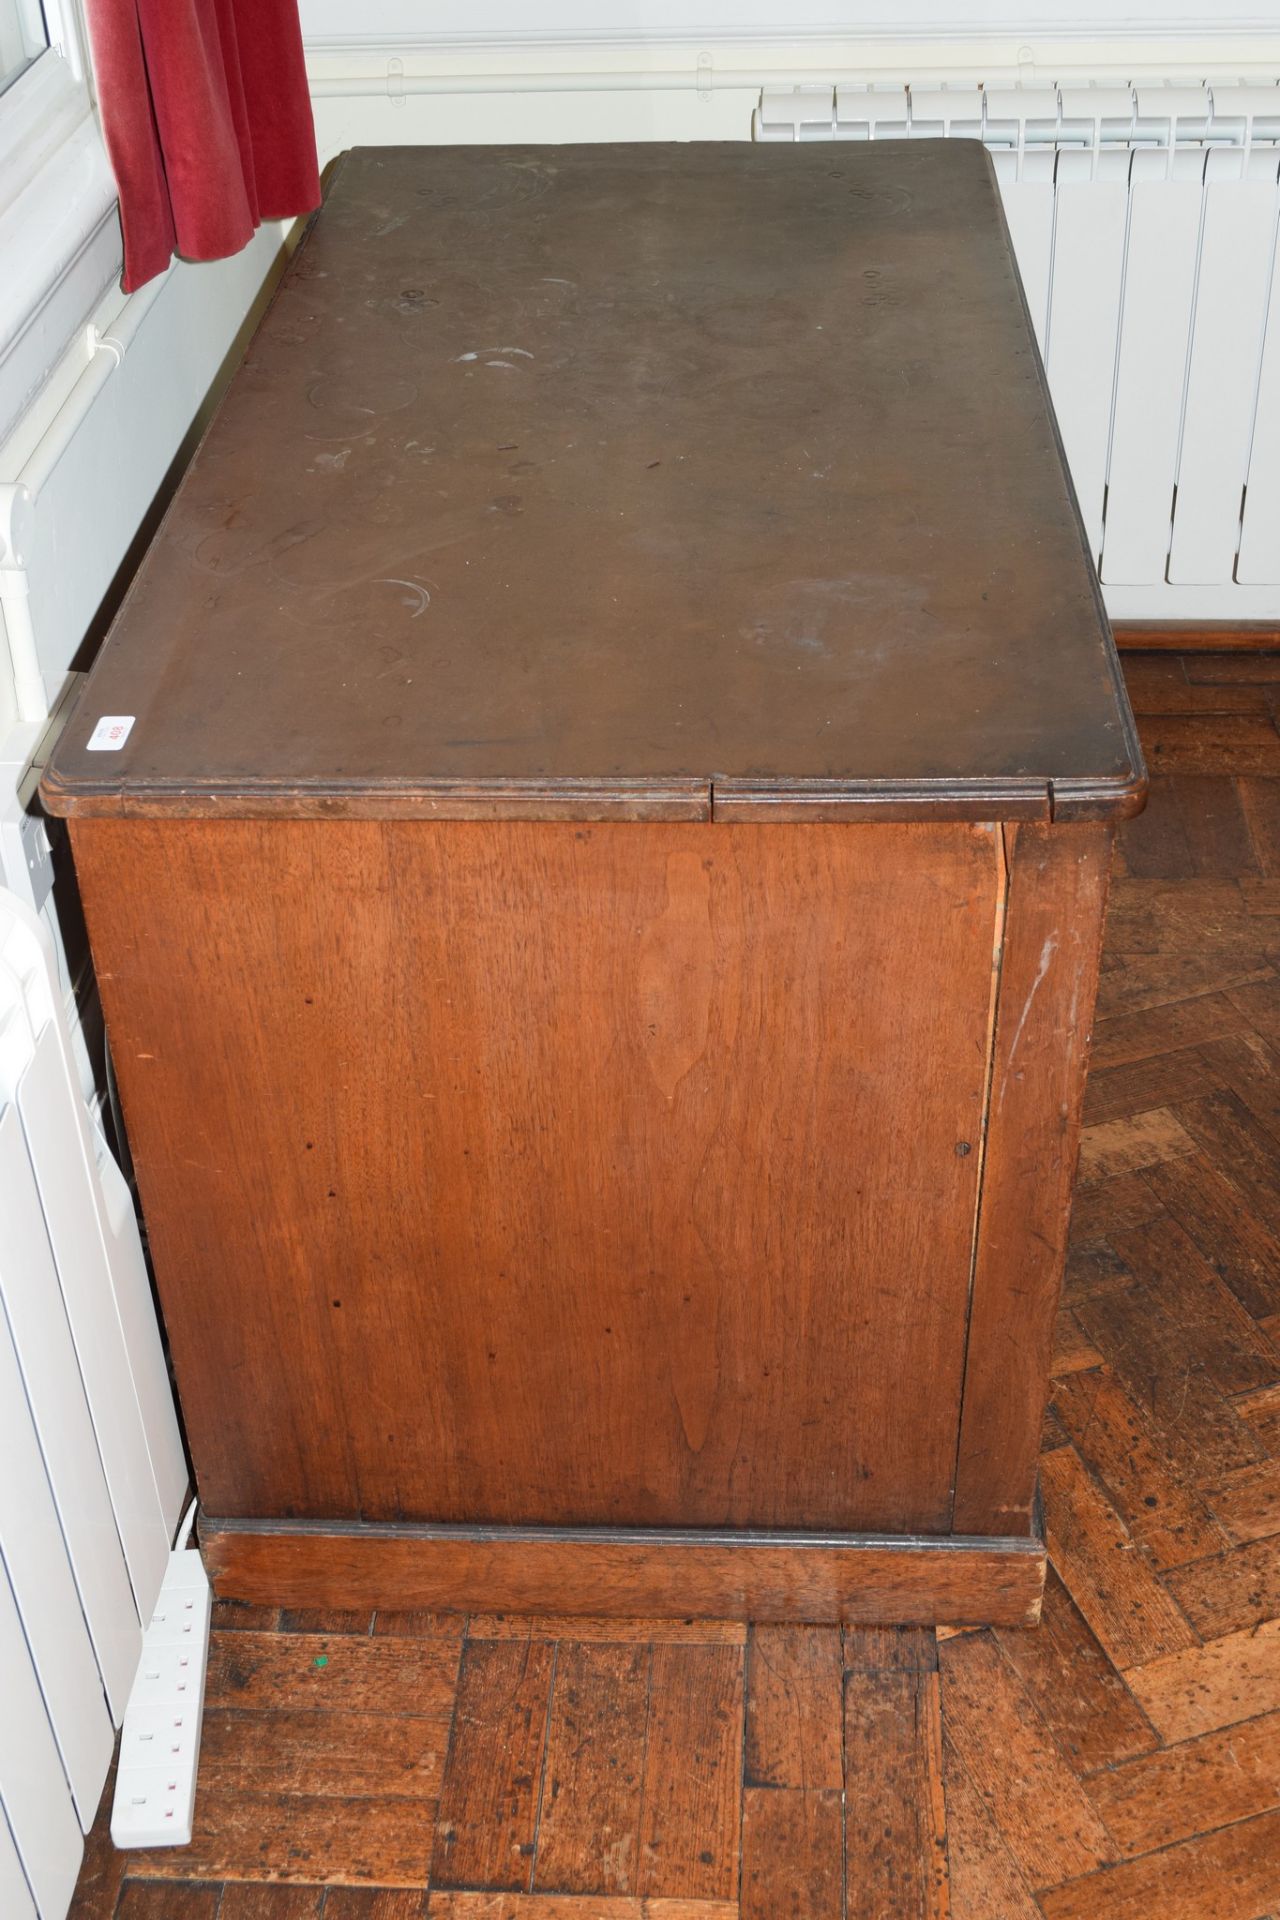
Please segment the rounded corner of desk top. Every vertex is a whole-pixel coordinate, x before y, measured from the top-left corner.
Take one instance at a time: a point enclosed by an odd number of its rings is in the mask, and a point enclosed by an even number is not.
[[[86,806],[74,785],[69,785],[58,771],[50,768],[43,773],[38,785],[37,796],[41,807],[46,815],[57,818],[69,817],[85,811],[106,812],[108,808]]]

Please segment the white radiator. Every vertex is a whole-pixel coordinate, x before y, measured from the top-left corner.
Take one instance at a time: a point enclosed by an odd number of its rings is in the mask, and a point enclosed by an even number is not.
[[[130,1193],[91,1116],[71,1036],[66,987],[45,915],[0,887],[0,1913],[8,1920],[63,1920],[77,1876],[85,1831],[93,1820],[169,1552],[188,1478]]]
[[[1276,259],[1280,188],[1280,85],[976,88],[809,87],[763,91],[753,130],[760,141],[941,137],[981,138],[992,152],[1012,236],[1091,547],[1112,617],[1155,620],[1280,620],[1280,268]]]

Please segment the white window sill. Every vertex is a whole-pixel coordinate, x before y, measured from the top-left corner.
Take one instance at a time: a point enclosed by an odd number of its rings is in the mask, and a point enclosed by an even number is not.
[[[0,116],[0,262],[0,437],[2,441],[121,268],[121,247],[114,183],[87,90],[57,50],[42,56],[4,96]]]

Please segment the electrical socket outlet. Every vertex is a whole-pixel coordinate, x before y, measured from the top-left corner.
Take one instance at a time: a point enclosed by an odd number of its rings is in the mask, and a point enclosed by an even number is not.
[[[197,1591],[190,1590],[167,1591],[162,1589],[146,1637],[146,1646],[155,1652],[163,1648],[199,1647],[208,1610]]]
[[[212,1601],[209,1584],[198,1551],[173,1552],[143,1643],[141,1659],[124,1718],[111,1825],[112,1842],[120,1849],[188,1844],[191,1840]]]
[[[191,1806],[194,1782],[189,1769],[179,1764],[169,1768],[141,1768],[118,1773],[112,1818],[112,1840],[117,1849],[189,1844],[192,1835]]]
[[[130,1696],[129,1707],[191,1706],[201,1698],[203,1677],[202,1662],[198,1649],[166,1646],[153,1649],[145,1636],[142,1657]]]
[[[122,1733],[118,1764],[119,1769],[145,1769],[171,1766],[189,1749],[193,1735],[195,1716],[190,1708],[182,1707],[135,1707],[131,1704]]]

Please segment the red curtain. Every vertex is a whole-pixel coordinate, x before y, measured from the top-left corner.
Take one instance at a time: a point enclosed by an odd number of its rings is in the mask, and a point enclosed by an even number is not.
[[[103,131],[119,190],[124,244],[124,289],[132,291],[165,269],[174,253],[193,260],[219,259],[242,249],[262,220],[306,214],[319,204],[320,191],[312,114],[305,72],[297,0],[89,0],[87,9]]]

